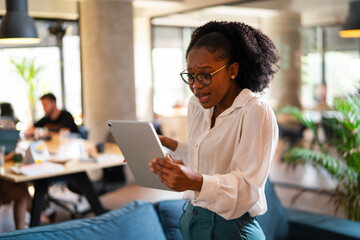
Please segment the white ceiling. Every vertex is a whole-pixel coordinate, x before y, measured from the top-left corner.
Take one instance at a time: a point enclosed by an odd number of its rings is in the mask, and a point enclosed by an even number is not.
[[[145,17],[154,18],[151,23],[159,25],[190,26],[198,26],[210,20],[234,20],[246,22],[255,22],[261,17],[273,15],[282,12],[293,12],[301,14],[303,25],[322,24],[331,24],[335,22],[342,22],[346,16],[349,0],[252,0],[248,1],[244,0],[133,0],[134,12],[134,17]],[[28,0],[29,14],[34,17],[58,18],[69,19],[78,19],[78,2],[87,0]],[[5,14],[5,0],[0,0],[0,14]],[[131,2],[131,0],[117,0],[120,1]],[[99,1],[109,1],[107,0],[96,0]]]
[[[181,26],[185,25],[190,26],[199,26],[211,20],[241,21],[249,24],[256,25],[260,18],[275,15],[284,12],[289,12],[299,14],[301,15],[302,25],[307,26],[311,25],[340,23],[343,22],[346,17],[348,10],[348,4],[350,0],[265,0],[261,1],[253,1],[230,5],[224,5],[207,8],[191,11],[179,13],[153,19],[152,23],[156,25],[166,25]]]

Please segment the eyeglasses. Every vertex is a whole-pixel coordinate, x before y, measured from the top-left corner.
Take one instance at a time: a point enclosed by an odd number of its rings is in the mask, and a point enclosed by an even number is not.
[[[189,85],[193,85],[195,80],[195,77],[202,85],[206,86],[211,84],[212,80],[212,76],[218,72],[226,67],[228,65],[224,65],[224,66],[215,71],[211,73],[206,73],[190,74],[184,71],[187,71],[185,70],[180,73],[180,75],[181,77],[184,82]]]

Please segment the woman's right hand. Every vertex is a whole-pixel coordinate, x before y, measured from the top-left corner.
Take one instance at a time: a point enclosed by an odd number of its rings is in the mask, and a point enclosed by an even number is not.
[[[183,161],[179,160],[172,159],[167,153],[165,158],[154,158],[150,163],[149,161],[150,170],[154,173],[158,175],[163,183],[171,189],[179,192],[188,190],[199,191],[201,190],[203,182],[203,177],[202,175],[191,170]]]
[[[158,135],[159,138],[162,144],[162,145],[166,147],[172,151],[175,151],[177,149],[178,143],[177,141],[168,137],[162,135]]]

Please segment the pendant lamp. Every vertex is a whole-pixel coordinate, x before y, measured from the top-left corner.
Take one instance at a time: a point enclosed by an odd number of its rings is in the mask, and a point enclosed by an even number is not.
[[[349,14],[340,32],[339,33],[340,36],[344,38],[360,38],[360,1],[356,0],[358,1],[354,1],[350,2],[349,9]]]
[[[33,19],[29,17],[28,12],[27,0],[6,0],[6,13],[1,21],[0,30],[0,43],[11,44],[35,44],[40,42],[35,25]]]

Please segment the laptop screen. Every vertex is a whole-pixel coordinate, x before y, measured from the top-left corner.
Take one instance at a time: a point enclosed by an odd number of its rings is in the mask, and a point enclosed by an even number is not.
[[[5,145],[5,152],[6,154],[16,149],[17,143],[19,139],[19,131],[10,129],[0,129],[0,145]]]

